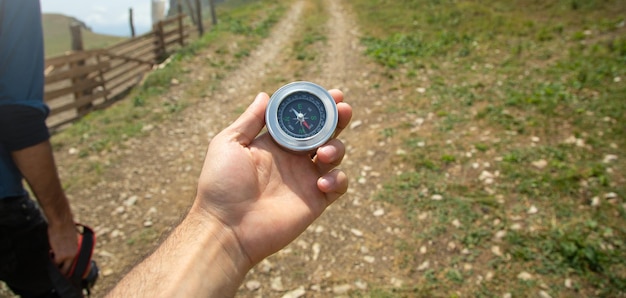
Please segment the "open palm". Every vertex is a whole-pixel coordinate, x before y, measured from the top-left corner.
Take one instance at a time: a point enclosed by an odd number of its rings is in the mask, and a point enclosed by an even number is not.
[[[334,169],[341,161],[345,152],[345,147],[339,140],[333,139],[318,149],[313,160],[309,155],[289,152],[279,147],[267,133],[257,136],[264,126],[265,109],[269,99],[267,94],[261,93],[238,120],[215,137],[210,144],[199,181],[196,205],[209,213],[234,233],[252,265],[280,249],[293,240],[322,213],[325,208],[333,202],[347,190],[347,178],[344,172]],[[337,103],[339,115],[337,134],[348,125],[352,114],[351,106],[343,102],[343,94],[337,90],[330,90],[331,94]]]

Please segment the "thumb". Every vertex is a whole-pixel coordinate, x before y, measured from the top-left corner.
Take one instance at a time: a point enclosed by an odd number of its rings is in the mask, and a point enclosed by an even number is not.
[[[245,146],[249,145],[265,126],[265,110],[269,101],[269,97],[266,93],[262,92],[257,95],[255,99],[241,116],[232,124],[227,128],[236,134],[235,138],[240,144]]]

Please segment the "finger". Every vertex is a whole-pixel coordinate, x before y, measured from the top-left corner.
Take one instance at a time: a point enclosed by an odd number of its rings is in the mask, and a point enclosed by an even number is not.
[[[317,182],[318,189],[323,192],[326,196],[326,200],[328,205],[332,204],[336,200],[347,191],[348,187],[348,179],[346,174],[340,170],[336,169],[319,178]]]
[[[352,117],[352,107],[348,104],[343,102],[344,98],[343,92],[337,89],[332,89],[328,91],[334,99],[337,105],[338,115],[338,122],[337,127],[335,131],[334,137],[337,137],[341,132],[349,123]]]
[[[241,144],[245,146],[249,145],[261,131],[265,125],[265,110],[269,101],[269,97],[266,93],[262,92],[257,95],[255,99],[241,116],[226,129],[234,132],[236,140]]]
[[[317,153],[314,160],[317,166],[320,173],[326,173],[339,165],[342,161],[345,154],[345,146],[339,139],[333,139],[321,147],[317,149]]]
[[[70,259],[60,260],[60,263],[57,263],[59,268],[59,271],[64,275],[68,275],[69,272],[73,261],[70,257]]]
[[[338,114],[338,122],[337,127],[334,134],[334,137],[336,137],[347,127],[351,120],[352,116],[352,108],[349,104],[341,102],[337,104]]]

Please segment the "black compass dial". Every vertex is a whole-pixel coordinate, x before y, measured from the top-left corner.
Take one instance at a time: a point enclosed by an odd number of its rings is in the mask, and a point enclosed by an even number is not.
[[[289,135],[293,137],[302,139],[311,137],[318,133],[322,128],[326,120],[326,112],[322,101],[316,96],[307,92],[302,91],[293,93],[283,100],[279,106],[277,116],[280,127]]]

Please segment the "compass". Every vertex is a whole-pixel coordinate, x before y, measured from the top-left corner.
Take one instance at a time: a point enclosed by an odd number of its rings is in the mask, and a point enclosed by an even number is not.
[[[334,99],[324,88],[311,82],[300,81],[288,84],[278,89],[271,97],[266,110],[266,124],[270,134],[278,144],[289,150],[296,151],[309,151],[319,147],[328,141],[333,135],[337,125],[338,117],[337,109]]]

